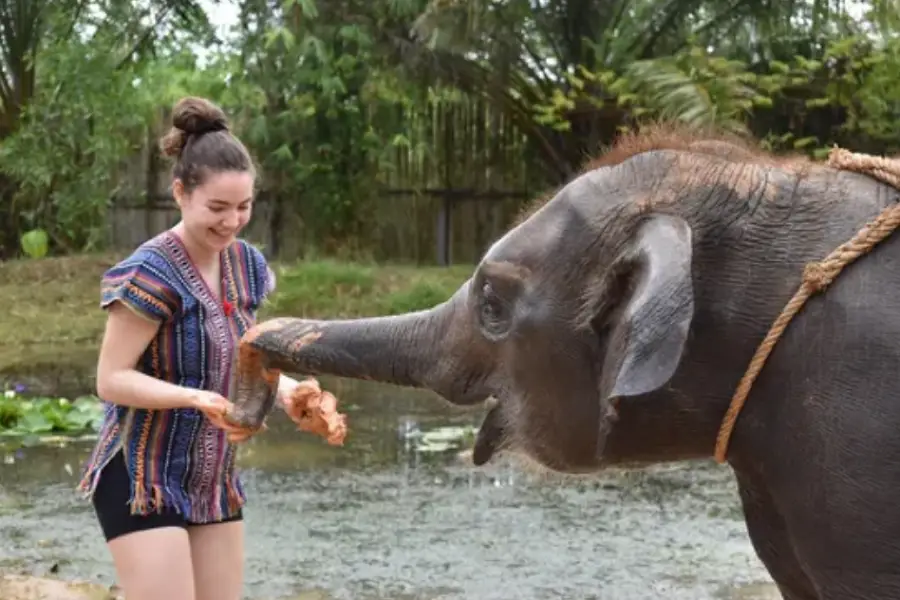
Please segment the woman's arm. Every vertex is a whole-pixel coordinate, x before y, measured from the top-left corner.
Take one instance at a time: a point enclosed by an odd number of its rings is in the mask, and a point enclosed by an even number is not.
[[[104,400],[120,405],[148,409],[164,409],[197,407],[201,403],[208,402],[212,393],[172,384],[142,373],[135,368],[141,356],[157,332],[161,323],[138,314],[120,302],[113,302],[109,307],[107,322],[98,360],[96,381],[97,393]]]

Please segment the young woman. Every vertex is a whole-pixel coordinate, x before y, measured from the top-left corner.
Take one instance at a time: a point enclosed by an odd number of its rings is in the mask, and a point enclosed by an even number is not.
[[[246,499],[235,467],[235,446],[227,440],[229,425],[223,420],[239,338],[254,322],[257,309],[276,282],[261,252],[237,237],[251,217],[256,169],[244,145],[229,132],[227,120],[221,109],[201,98],[184,98],[175,105],[172,130],[160,141],[163,153],[174,158],[173,193],[181,212],[181,222],[146,242],[102,276],[101,306],[109,311],[97,369],[97,392],[109,404],[99,438],[86,466],[80,488],[90,496],[116,567],[118,582],[129,600],[240,600],[243,582],[243,537],[242,508]],[[298,383],[283,376],[278,389],[282,403]]]

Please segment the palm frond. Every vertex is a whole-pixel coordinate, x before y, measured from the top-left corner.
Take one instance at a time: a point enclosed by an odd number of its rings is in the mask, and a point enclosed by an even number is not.
[[[713,126],[737,132],[745,132],[744,120],[758,93],[746,80],[746,74],[737,63],[707,57],[698,52],[691,52],[685,57],[653,59],[637,61],[626,69],[624,76],[632,93],[636,95],[641,106],[663,118],[675,120],[696,127],[708,127]]]

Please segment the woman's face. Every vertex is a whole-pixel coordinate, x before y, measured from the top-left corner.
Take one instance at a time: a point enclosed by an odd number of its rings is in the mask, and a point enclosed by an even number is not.
[[[181,209],[183,225],[194,244],[212,252],[220,252],[232,243],[250,220],[254,189],[254,180],[252,172],[228,171],[211,174],[204,183],[187,194],[180,180],[174,181],[173,190],[176,199]]]

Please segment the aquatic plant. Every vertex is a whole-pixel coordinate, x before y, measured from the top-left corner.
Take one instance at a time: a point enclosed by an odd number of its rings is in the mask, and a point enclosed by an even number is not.
[[[101,421],[103,413],[103,406],[95,396],[87,395],[78,397],[73,400],[60,397],[28,396],[23,385],[5,388],[0,400],[0,436],[9,437],[29,437],[53,434],[82,434],[96,431]]]
[[[414,423],[405,423],[400,435],[407,443],[410,448],[420,453],[430,454],[435,453],[443,453],[449,451],[456,451],[471,445],[474,441],[477,428],[471,425],[461,426],[452,425],[439,427],[426,431],[419,429]]]

